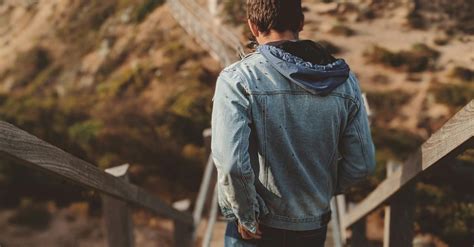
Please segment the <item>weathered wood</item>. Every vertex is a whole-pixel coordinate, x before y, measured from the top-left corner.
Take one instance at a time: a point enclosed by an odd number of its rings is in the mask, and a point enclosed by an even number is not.
[[[212,236],[218,212],[218,204],[217,199],[218,201],[217,190],[217,183],[214,188],[214,192],[212,198],[212,203],[210,215],[208,223],[203,240],[203,242],[202,246],[205,247],[210,247],[210,244],[212,240]]]
[[[336,200],[336,196],[331,199],[330,206],[332,214],[332,218],[330,223],[332,228],[332,235],[334,242],[334,247],[342,247],[342,237],[340,223],[341,214],[338,209]]]
[[[225,29],[217,25],[211,18],[211,14],[193,1],[183,0],[167,0],[168,5],[171,9],[171,12],[173,16],[188,34],[190,34],[196,41],[199,45],[207,49],[213,58],[220,62],[222,66],[228,66],[233,62],[238,60],[238,56],[234,51],[235,47],[231,47],[228,45],[234,45],[234,42],[230,43],[228,38],[221,34],[226,34]],[[208,20],[204,20],[203,18],[209,18]]]
[[[197,227],[201,220],[203,215],[208,214],[211,207],[212,196],[216,182],[217,178],[217,172],[214,165],[211,153],[211,129],[207,129],[203,131],[203,137],[206,150],[206,154],[208,155],[208,160],[205,169],[202,181],[200,187],[196,202],[195,208],[193,214],[195,225]]]
[[[448,121],[444,126],[430,137],[421,147],[418,151],[407,160],[401,169],[385,180],[361,202],[352,210],[347,214],[344,223],[344,227],[347,228],[374,210],[391,197],[405,185],[423,171],[437,164],[441,163],[442,160],[451,158],[451,156],[460,152],[466,148],[466,145],[472,144],[474,132],[474,100],[473,100]]]
[[[103,211],[108,244],[109,247],[134,247],[133,224],[130,214],[130,210],[127,202],[115,198],[107,195],[102,195],[103,207]],[[128,178],[127,171],[130,165],[126,164],[121,166],[116,167],[105,170],[108,174],[128,182]]]
[[[139,187],[128,183],[120,179],[107,174],[91,164],[73,156],[54,146],[41,140],[30,134],[4,121],[0,121],[0,156],[7,158],[13,159],[21,164],[26,165],[46,171],[79,184],[125,201],[139,205],[149,209],[157,214],[165,216],[189,225],[193,225],[193,218],[189,213],[177,211],[158,198],[148,193]]]
[[[390,227],[391,217],[392,215],[390,206],[385,206],[384,211],[384,230],[383,243],[383,247],[389,247],[390,231]],[[396,170],[397,169],[401,168],[401,164],[399,164],[393,161],[389,161],[386,165],[386,177],[390,177]]]
[[[208,199],[214,190],[215,180],[215,172],[213,160],[210,154],[208,160],[205,170],[202,182],[201,183],[195,207],[193,214],[194,221],[196,225],[201,221],[203,213],[205,206],[209,206]]]
[[[345,197],[343,194],[336,196],[336,203],[339,215],[339,224],[342,242],[342,244],[343,246],[346,242],[347,236],[345,224],[344,219],[345,221],[346,216],[346,212],[347,212],[346,208],[346,204]]]

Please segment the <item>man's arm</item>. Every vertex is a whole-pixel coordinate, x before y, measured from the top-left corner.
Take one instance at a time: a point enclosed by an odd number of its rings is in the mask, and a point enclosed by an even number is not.
[[[338,164],[338,181],[336,191],[336,193],[341,193],[354,184],[365,178],[375,170],[375,152],[370,130],[365,104],[358,89],[357,101],[351,117],[345,129],[339,145],[339,151],[342,157]]]
[[[234,71],[223,71],[218,78],[213,102],[212,121],[212,139],[211,144],[213,159],[217,169],[218,175],[218,186],[220,186],[233,212],[240,224],[253,233],[257,233],[257,228],[256,213],[258,213],[258,205],[254,183],[255,176],[250,163],[250,159],[248,151],[249,147],[250,125],[251,120],[250,113],[250,103],[241,77]]]

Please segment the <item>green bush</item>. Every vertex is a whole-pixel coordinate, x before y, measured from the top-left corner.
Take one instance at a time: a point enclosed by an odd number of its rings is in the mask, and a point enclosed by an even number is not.
[[[91,141],[96,139],[103,128],[103,123],[99,120],[88,120],[86,121],[77,123],[71,126],[68,130],[68,134],[71,141],[76,143],[85,149],[89,146]]]
[[[166,0],[146,0],[140,5],[139,5],[134,14],[134,16],[133,18],[135,22],[139,23],[143,21],[154,9],[162,5],[165,1]]]
[[[472,236],[474,236],[474,201],[472,197],[472,177],[474,174],[474,158],[468,160],[464,160],[457,158],[444,162],[423,174],[416,188],[416,198],[417,203],[415,219],[421,233],[422,232],[428,232],[440,238],[451,246],[467,246],[472,243]]]
[[[338,25],[334,25],[329,31],[331,34],[345,36],[352,36],[356,34],[356,33],[354,30],[347,26],[342,24],[336,24]]]
[[[15,82],[15,86],[20,87],[25,86],[35,78],[39,74],[49,66],[53,61],[52,57],[47,49],[42,47],[35,47],[25,52],[20,53],[17,57],[13,67],[13,71],[10,72],[13,74]]]
[[[456,66],[450,73],[452,77],[460,80],[464,82],[474,82],[474,70],[467,68],[459,66]]]
[[[432,86],[429,92],[433,93],[437,101],[454,107],[461,107],[465,105],[471,101],[474,97],[474,85],[468,85],[446,84],[441,84],[439,83]]]
[[[246,19],[246,1],[244,0],[224,0],[223,4],[224,8],[222,15],[224,22],[237,26],[238,25],[244,24]]]
[[[399,110],[401,106],[405,104],[411,99],[412,95],[403,91],[399,90],[393,91],[379,91],[367,92],[367,99],[371,108],[375,113],[377,119],[388,121],[394,118]]]
[[[379,46],[373,46],[368,50],[364,52],[364,57],[365,55],[367,61],[373,63],[379,63],[392,68],[398,68],[410,72],[421,72],[433,68],[440,54],[439,52],[431,48],[424,44],[416,44],[412,46],[411,50],[404,50],[397,52],[393,52]]]

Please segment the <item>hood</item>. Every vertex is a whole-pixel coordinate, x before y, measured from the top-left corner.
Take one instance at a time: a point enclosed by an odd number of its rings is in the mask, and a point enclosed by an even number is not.
[[[271,43],[257,46],[257,49],[270,63],[277,71],[294,83],[313,94],[326,95],[346,81],[349,76],[350,68],[343,59],[335,59],[320,45],[312,41],[306,40],[302,41],[286,41],[278,43]]]

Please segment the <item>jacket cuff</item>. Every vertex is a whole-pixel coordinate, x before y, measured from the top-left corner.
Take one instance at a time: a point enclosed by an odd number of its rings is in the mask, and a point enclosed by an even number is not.
[[[256,233],[257,229],[257,223],[255,219],[251,220],[245,219],[241,219],[240,221],[239,219],[239,224],[241,224],[244,228],[253,233]]]

